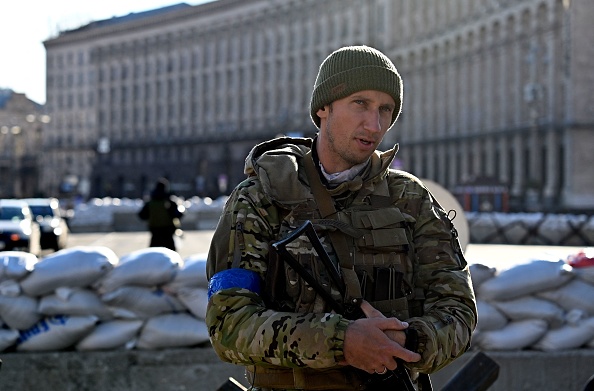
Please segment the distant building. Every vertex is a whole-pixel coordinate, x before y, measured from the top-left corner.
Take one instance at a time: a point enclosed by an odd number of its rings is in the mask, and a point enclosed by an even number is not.
[[[39,157],[42,152],[42,131],[44,126],[49,120],[49,116],[45,115],[41,105],[27,98],[25,94],[15,92],[9,89],[0,89],[0,198],[18,198],[31,197],[39,195]]]
[[[591,104],[593,51],[590,38],[593,34],[594,2],[587,0],[504,0],[481,2],[466,0],[334,0],[318,1],[220,0],[193,6],[182,4],[91,23],[47,40],[47,105],[53,119],[44,137],[42,188],[55,195],[78,193],[87,196],[140,197],[160,175],[167,177],[178,195],[216,196],[227,192],[243,178],[243,161],[253,144],[282,133],[312,136],[316,130],[308,115],[309,98],[319,63],[334,49],[349,44],[366,44],[377,47],[392,57],[405,82],[403,114],[386,138],[385,147],[400,142],[399,162],[405,170],[437,182],[452,191],[479,176],[494,178],[509,189],[509,210],[535,209],[553,211],[575,210],[594,211],[594,182],[589,168],[594,164],[594,115]]]

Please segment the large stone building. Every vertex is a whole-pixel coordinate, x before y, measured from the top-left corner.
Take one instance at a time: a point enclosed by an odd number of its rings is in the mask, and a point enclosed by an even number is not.
[[[367,44],[379,48],[393,59],[405,81],[403,114],[386,138],[384,147],[399,142],[398,164],[415,175],[437,181],[452,191],[462,191],[482,177],[503,187],[512,209],[573,210],[594,211],[594,181],[590,169],[594,164],[594,109],[591,102],[594,18],[594,2],[587,0],[367,0],[220,0],[193,6],[183,4],[91,23],[47,40],[47,105],[53,119],[44,135],[43,189],[50,194],[78,192],[86,196],[138,197],[147,191],[158,176],[167,176],[178,195],[216,196],[227,192],[243,178],[243,161],[253,144],[280,134],[313,135],[316,130],[308,115],[309,98],[319,63],[334,49],[348,44]]]

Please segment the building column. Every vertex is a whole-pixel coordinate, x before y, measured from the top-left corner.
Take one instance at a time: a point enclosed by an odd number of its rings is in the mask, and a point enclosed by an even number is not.
[[[495,162],[495,147],[496,149],[495,143],[492,137],[488,137],[483,141],[484,148],[485,160],[484,158],[485,166],[481,167],[481,171],[487,175],[485,176],[491,177],[495,175],[495,166],[498,162]]]
[[[546,163],[546,183],[543,184],[543,203],[545,207],[554,205],[559,185],[558,181],[559,175],[559,167],[563,165],[559,160],[559,156],[558,151],[559,151],[557,138],[554,129],[548,129],[545,137],[547,162]]]
[[[453,189],[460,182],[460,178],[458,176],[458,168],[460,164],[458,157],[458,152],[459,146],[453,142],[449,142],[446,149],[447,157],[445,165],[448,173],[447,176],[447,181],[445,184],[446,188]]]
[[[521,134],[515,134],[513,138],[513,156],[512,163],[513,175],[511,187],[510,192],[513,197],[519,197],[522,195],[523,187],[523,177],[524,171],[523,166],[524,162],[523,155],[523,146],[524,142]]]
[[[457,180],[462,183],[469,181],[470,176],[469,167],[468,161],[469,163],[469,146],[470,140],[465,140],[459,145],[460,155],[459,163],[460,167],[460,178]]]
[[[436,176],[435,167],[435,160],[436,144],[430,144],[425,147],[425,160],[427,165],[424,176],[430,179],[435,180]]]
[[[510,161],[512,157],[509,152],[509,145],[507,138],[501,135],[497,141],[499,152],[499,160],[494,163],[499,165],[499,175],[497,179],[502,182],[509,185],[510,183],[509,171]]]

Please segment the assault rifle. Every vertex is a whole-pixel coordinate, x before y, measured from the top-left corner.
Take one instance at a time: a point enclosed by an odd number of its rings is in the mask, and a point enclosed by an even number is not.
[[[325,302],[329,304],[336,312],[345,316],[349,319],[353,320],[365,316],[360,309],[350,304],[344,305],[335,300],[326,289],[324,289],[314,276],[313,276],[295,259],[291,253],[287,251],[287,245],[295,240],[299,237],[305,234],[315,250],[324,267],[343,296],[345,291],[344,283],[328,254],[325,250],[311,222],[308,219],[303,225],[294,231],[286,238],[271,245],[280,256],[279,258],[286,262],[319,294],[324,298]],[[402,360],[397,360],[398,365],[395,370],[388,370],[383,374],[369,374],[362,370],[357,369],[368,386],[367,389],[381,391],[397,390],[410,391],[416,391],[408,373],[405,369]]]

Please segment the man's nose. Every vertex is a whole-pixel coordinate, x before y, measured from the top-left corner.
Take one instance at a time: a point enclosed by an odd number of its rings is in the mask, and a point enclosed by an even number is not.
[[[379,110],[368,110],[366,113],[365,126],[366,130],[374,132],[380,132],[381,130],[381,116]]]

